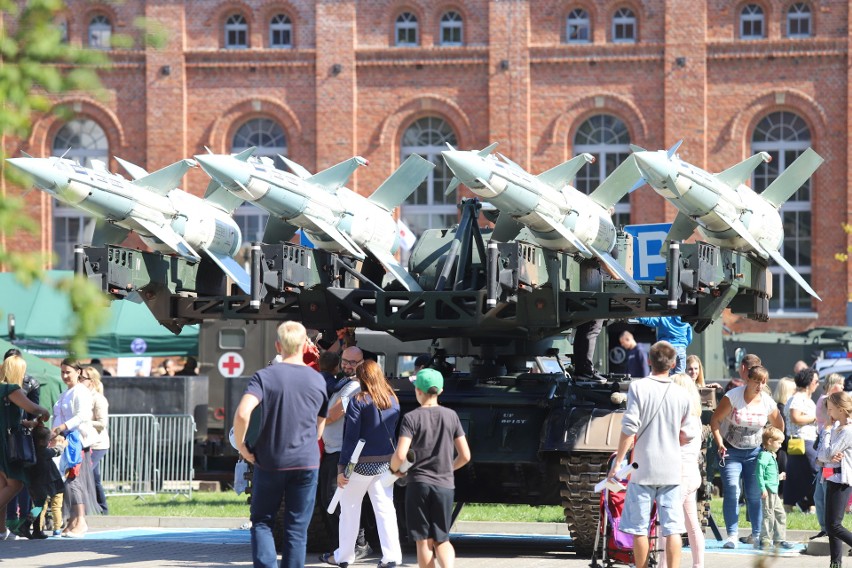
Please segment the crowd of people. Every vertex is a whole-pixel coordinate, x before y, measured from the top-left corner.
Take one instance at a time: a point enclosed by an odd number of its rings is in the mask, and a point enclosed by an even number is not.
[[[32,437],[35,461],[12,460],[7,451],[8,436],[0,436],[0,510],[5,513],[0,520],[0,540],[23,538],[42,539],[50,535],[81,539],[88,530],[87,514],[108,514],[108,505],[101,482],[100,464],[109,447],[108,419],[110,406],[104,396],[100,373],[95,366],[85,366],[73,359],[64,359],[60,366],[60,375],[67,388],[60,395],[51,412],[40,405],[40,384],[26,373],[26,362],[18,349],[9,349],[0,368],[0,398],[3,402],[3,411],[0,415],[0,431],[11,433],[23,432]],[[49,420],[52,428],[46,426]]]
[[[415,373],[413,384],[420,407],[400,418],[399,402],[380,365],[356,346],[319,353],[302,324],[288,321],[279,326],[274,363],[254,374],[234,414],[234,441],[242,458],[254,465],[253,496],[251,503],[251,541],[254,566],[279,567],[271,531],[282,501],[286,502],[280,567],[304,567],[308,530],[318,491],[323,509],[340,502],[325,519],[334,548],[319,557],[326,564],[347,567],[370,552],[364,539],[364,496],[368,496],[381,547],[380,567],[395,567],[402,563],[396,508],[388,478],[407,477],[405,517],[409,535],[416,543],[419,565],[433,565],[436,558],[444,568],[452,568],[455,554],[449,538],[455,471],[470,461],[470,451],[457,413],[437,404],[443,388],[443,374],[425,366]],[[262,404],[257,440],[250,444],[246,438],[253,411]],[[418,456],[407,472],[402,468],[411,454]]]

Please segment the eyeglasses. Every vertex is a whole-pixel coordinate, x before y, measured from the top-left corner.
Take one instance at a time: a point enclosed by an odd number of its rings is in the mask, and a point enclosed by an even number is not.
[[[341,362],[346,365],[355,366],[359,365],[363,360],[364,359],[358,360],[354,360],[342,359]]]

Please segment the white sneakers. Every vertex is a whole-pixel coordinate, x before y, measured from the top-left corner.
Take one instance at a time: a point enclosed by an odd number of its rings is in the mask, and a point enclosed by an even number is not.
[[[736,549],[738,545],[738,540],[737,535],[729,535],[723,544],[723,548],[728,549]]]

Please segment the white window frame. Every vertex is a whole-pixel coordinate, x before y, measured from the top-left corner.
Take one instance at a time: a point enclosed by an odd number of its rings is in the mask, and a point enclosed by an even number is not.
[[[568,15],[566,19],[566,43],[577,44],[586,44],[591,43],[591,20],[589,14],[585,9],[579,8],[574,8]]]
[[[225,42],[225,48],[237,50],[240,49],[248,49],[249,43],[249,36],[248,38],[249,28],[246,18],[242,14],[236,13],[228,17],[224,26]]]
[[[291,19],[285,14],[277,14],[270,20],[270,31],[269,42],[270,48],[283,49],[288,49],[293,47],[293,27]],[[280,36],[280,41],[277,41],[276,36]]]
[[[91,169],[93,160],[98,160],[108,164],[109,154],[108,140],[102,127],[92,119],[74,119],[59,130],[53,140],[52,149],[52,156],[63,156]],[[65,204],[57,200],[53,200],[53,249],[57,257],[54,267],[60,269],[73,269],[73,251],[76,244],[91,244],[96,219],[91,215],[77,208]],[[59,137],[69,135],[71,129],[71,137],[76,139],[79,145],[73,146]],[[72,235],[68,233],[68,224],[76,220],[78,225],[76,234]],[[60,229],[61,224],[64,228]]]
[[[808,38],[812,36],[812,16],[810,6],[802,2],[791,5],[787,13],[786,24],[787,22],[787,37],[795,39]]]
[[[775,316],[796,317],[813,313],[811,296],[805,291],[779,266],[770,263],[769,269],[773,277],[773,297],[770,301],[770,313]],[[777,176],[761,179],[759,183],[757,178],[770,167],[777,168],[778,176],[794,161],[787,155],[794,152],[797,156],[812,145],[809,128],[806,133],[796,135],[795,139],[780,139],[755,141],[753,132],[751,146],[752,153],[766,151],[773,157],[773,161],[758,167],[752,177],[752,187],[759,190],[769,185]],[[797,216],[806,212],[811,214],[812,208],[811,202],[814,191],[811,179],[780,207],[780,213],[783,219],[786,212]],[[808,127],[802,117],[789,111],[775,111],[763,118],[755,129],[755,133],[770,119],[780,120],[783,130],[791,132],[796,120],[801,121],[797,132],[802,132]],[[798,263],[798,254],[795,259],[785,258],[808,282],[812,284],[812,265],[803,265]],[[792,242],[792,246],[798,250],[801,238],[796,234],[791,235],[786,229],[782,251]],[[788,285],[795,288],[795,305],[787,305],[785,297]],[[809,237],[811,250],[810,258],[813,263],[813,217],[811,217],[811,232]],[[803,192],[807,192],[807,199],[802,199]]]
[[[463,20],[461,14],[455,11],[449,11],[442,14],[440,24],[440,37],[441,41],[440,45],[446,47],[459,46],[463,46]],[[457,36],[457,39],[447,39],[447,36]]]
[[[394,27],[395,37],[395,46],[400,47],[415,47],[419,45],[419,24],[416,15],[410,12],[403,12],[397,16]],[[413,40],[409,37],[413,34]]]
[[[596,162],[584,165],[571,185],[588,194],[595,190],[606,178],[631,152],[629,134],[626,124],[616,116],[605,112],[590,117],[580,125],[574,137],[572,155],[576,156],[582,153],[593,154]],[[630,224],[631,207],[628,195],[614,205],[613,223],[617,226]],[[589,123],[595,123],[593,132],[601,132],[597,140],[590,141],[586,140],[578,141],[582,128]],[[622,131],[626,134],[626,139],[616,131]],[[605,124],[608,120],[612,124]],[[617,141],[612,141],[613,136]]]
[[[91,20],[88,27],[88,46],[92,49],[103,50],[107,50],[111,48],[111,38],[112,26],[109,18],[102,14],[96,14]],[[67,23],[66,25],[66,37],[67,35]]]
[[[749,4],[744,6],[740,14],[740,38],[744,40],[759,40],[765,38],[765,16],[762,7],[756,4]]]
[[[637,30],[637,19],[632,10],[626,7],[622,7],[615,11],[612,21],[612,43],[636,43],[638,35]]]

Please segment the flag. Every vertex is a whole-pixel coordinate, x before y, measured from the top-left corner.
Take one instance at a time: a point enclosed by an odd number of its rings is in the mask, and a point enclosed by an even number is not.
[[[397,219],[397,224],[401,247],[408,252],[414,245],[417,238],[414,234],[401,219]]]

